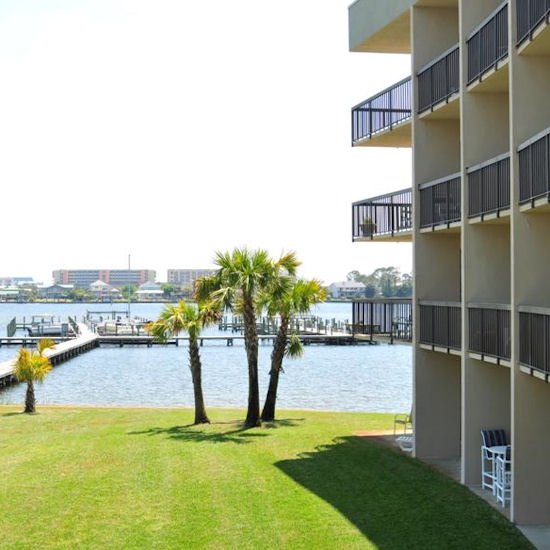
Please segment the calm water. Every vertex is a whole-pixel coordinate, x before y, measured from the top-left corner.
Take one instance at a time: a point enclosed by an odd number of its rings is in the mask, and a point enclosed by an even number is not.
[[[411,347],[403,345],[379,345],[375,346],[307,346],[304,358],[286,361],[285,372],[281,377],[278,403],[280,407],[356,411],[388,412],[410,410],[412,390],[411,369]],[[93,350],[56,367],[37,389],[37,402],[52,404],[178,406],[193,406],[193,396],[191,379],[187,363],[187,347],[130,348],[104,347]],[[222,344],[207,343],[202,349],[204,394],[208,406],[245,407],[247,400],[247,374],[245,350],[241,343],[229,348]],[[13,316],[21,317],[46,312],[65,317],[69,315],[81,317],[87,309],[111,309],[104,306],[80,304],[14,305],[0,304],[0,333],[5,334],[5,326]],[[322,304],[316,309],[315,314],[331,319],[345,320],[351,318],[351,306],[347,304]],[[260,346],[260,390],[263,398],[267,386],[271,345]],[[19,384],[0,392],[0,403],[23,403],[25,387]],[[154,318],[162,308],[162,304],[132,304],[132,314]],[[17,349],[1,347],[0,360],[9,359],[15,355]],[[207,331],[217,333],[216,327]],[[120,304],[113,309],[124,309]]]

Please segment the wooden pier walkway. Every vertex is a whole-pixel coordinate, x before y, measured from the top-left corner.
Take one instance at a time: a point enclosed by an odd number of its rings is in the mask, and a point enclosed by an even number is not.
[[[49,358],[51,362],[54,366],[98,346],[98,336],[88,330],[85,325],[79,323],[79,336],[68,340],[61,341],[53,348],[45,351],[44,355]],[[0,363],[0,387],[9,385],[16,382],[14,374],[15,362],[15,358]],[[25,345],[34,344],[42,338],[33,338],[29,337],[15,338],[11,337],[12,341],[20,340],[25,342],[18,345]],[[8,338],[1,338],[4,343]]]

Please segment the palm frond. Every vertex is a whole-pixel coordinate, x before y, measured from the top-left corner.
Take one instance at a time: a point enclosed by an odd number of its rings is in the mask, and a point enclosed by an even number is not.
[[[285,351],[285,356],[291,358],[301,358],[304,354],[304,347],[301,340],[297,334],[293,333],[288,339],[287,344]]]
[[[50,349],[54,347],[55,347],[56,343],[51,339],[47,338],[40,339],[37,345],[37,350],[39,354],[39,355],[43,355],[43,353],[46,349]]]

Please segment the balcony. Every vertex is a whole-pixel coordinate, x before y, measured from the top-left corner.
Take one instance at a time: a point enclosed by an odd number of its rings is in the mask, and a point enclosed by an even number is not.
[[[495,364],[510,366],[511,348],[511,314],[509,305],[491,304],[468,304],[469,320],[469,347],[470,357]]]
[[[451,99],[457,99],[460,85],[459,45],[457,44],[419,71],[417,75],[418,81],[418,114],[426,116],[430,113],[437,113],[440,118],[459,118],[459,102],[453,103]]]
[[[550,383],[550,309],[537,307],[519,306],[520,332],[520,369],[524,372]]]
[[[498,71],[507,64],[508,50],[508,2],[506,1],[483,21],[470,35],[467,41],[468,69],[468,76],[467,85],[472,89],[474,85],[479,84],[477,91],[487,91],[491,92],[506,91],[508,87],[508,71]],[[481,81],[486,82],[481,87]]]
[[[352,310],[353,328],[354,334],[367,335],[371,341],[377,338],[384,337],[389,340],[392,344],[394,340],[407,341],[412,341],[412,298],[380,298],[377,299],[354,301]]]
[[[548,205],[550,201],[550,179],[549,175],[550,147],[550,128],[549,128],[524,143],[518,148],[519,162],[520,205],[522,210]]]
[[[412,98],[411,77],[403,80],[352,108],[352,146],[399,147],[410,147],[412,142],[411,133],[411,112]]]
[[[468,213],[471,223],[479,221],[486,221],[499,218],[510,213],[510,155],[507,153],[475,166],[468,168],[469,209]]]
[[[517,45],[522,53],[537,55],[546,54],[550,53],[550,32],[547,31],[550,24],[550,0],[516,0],[517,26]]]
[[[461,307],[460,303],[450,302],[433,302],[423,301],[419,303],[420,313],[420,331],[419,338],[420,346],[424,349],[458,355],[461,353],[462,342],[461,333]]]
[[[424,232],[447,229],[452,229],[460,227],[461,217],[461,175],[458,173],[438,180],[420,185],[420,224],[421,232]]]
[[[380,240],[399,242],[411,241],[413,225],[412,220],[412,190],[411,188],[353,203],[352,208],[352,238],[353,242]]]

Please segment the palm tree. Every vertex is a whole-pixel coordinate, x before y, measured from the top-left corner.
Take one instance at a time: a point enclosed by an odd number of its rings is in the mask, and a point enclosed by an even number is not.
[[[210,303],[201,302],[196,306],[180,301],[177,305],[169,304],[162,311],[159,318],[148,326],[148,330],[158,341],[165,341],[171,336],[177,336],[181,331],[186,331],[189,336],[189,366],[191,371],[194,391],[195,415],[193,424],[210,423],[206,412],[202,388],[202,367],[198,342],[202,328],[211,324],[219,318],[219,310]]]
[[[275,262],[266,251],[261,249],[250,251],[246,248],[236,248],[231,252],[216,252],[215,263],[219,268],[215,274],[198,280],[195,291],[198,299],[212,299],[219,303],[221,309],[229,309],[243,315],[244,335],[248,366],[249,390],[247,416],[244,423],[248,427],[260,425],[260,410],[258,376],[258,340],[257,329],[258,297],[280,276],[294,276],[299,263],[293,252],[284,254]]]
[[[279,378],[280,374],[283,370],[283,360],[285,356],[296,357],[303,355],[303,347],[300,339],[297,334],[288,335],[290,323],[293,315],[307,313],[314,304],[324,301],[326,297],[326,291],[318,280],[294,280],[290,278],[280,278],[270,292],[266,293],[264,302],[270,315],[280,315],[280,323],[276,337],[274,341],[271,359],[270,379],[265,402],[261,416],[262,421],[273,421],[275,417],[275,410]]]
[[[20,348],[16,360],[14,374],[18,381],[27,383],[26,397],[25,402],[25,413],[34,413],[36,409],[36,403],[34,389],[34,381],[42,382],[52,368],[52,364],[48,358],[44,356],[44,351],[55,346],[55,342],[50,339],[41,339],[38,343],[36,352],[33,352],[26,348]]]

